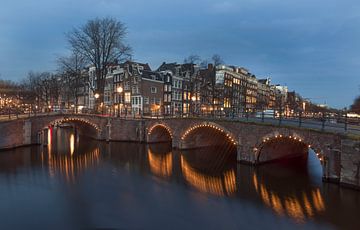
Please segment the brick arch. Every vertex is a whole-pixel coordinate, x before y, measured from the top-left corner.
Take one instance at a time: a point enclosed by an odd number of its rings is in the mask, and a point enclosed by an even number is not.
[[[238,146],[238,142],[236,137],[233,133],[223,126],[213,122],[199,122],[195,123],[190,125],[190,126],[183,130],[183,131],[180,135],[181,148],[187,148],[186,146],[187,140],[188,142],[187,138],[196,131],[200,130],[198,129],[209,128],[218,131],[219,133],[223,133],[224,137],[231,142],[234,146]],[[198,147],[206,147],[201,145]]]
[[[173,131],[166,123],[160,122],[158,122],[154,124],[150,124],[147,129],[146,135],[146,139],[148,143],[161,142],[165,142],[172,141],[174,136]],[[170,136],[170,140],[165,136],[163,135],[166,133],[162,132],[159,133],[159,130],[159,129],[164,131]],[[155,131],[157,131],[158,129],[158,132]]]
[[[48,125],[54,126],[52,125],[57,125],[69,122],[79,123],[84,124],[93,128],[99,133],[102,131],[100,127],[96,124],[87,119],[78,117],[73,117],[65,118],[67,117],[64,117],[60,118],[50,121]]]
[[[259,163],[259,159],[261,154],[261,151],[266,144],[273,141],[286,139],[292,141],[296,144],[297,143],[302,144],[307,147],[313,149],[316,154],[318,158],[321,162],[322,163],[324,152],[324,146],[321,145],[318,141],[313,138],[309,137],[311,136],[306,136],[300,133],[294,132],[288,132],[274,131],[272,132],[262,136],[257,142],[255,148],[254,146],[255,158],[255,163]]]

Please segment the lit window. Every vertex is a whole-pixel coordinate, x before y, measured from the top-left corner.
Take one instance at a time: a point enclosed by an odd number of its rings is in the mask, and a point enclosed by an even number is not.
[[[131,97],[131,96],[130,92],[125,92],[125,103],[130,103]]]

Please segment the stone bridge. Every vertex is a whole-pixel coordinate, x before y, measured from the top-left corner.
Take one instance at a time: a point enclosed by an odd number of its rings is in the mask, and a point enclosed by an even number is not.
[[[85,115],[74,115],[58,114],[56,115],[40,116],[4,122],[0,122],[0,149],[12,148],[32,144],[46,144],[47,136],[52,127],[65,123],[74,125],[80,133],[98,140],[115,141],[124,141],[154,143],[159,142],[172,142],[172,147],[180,149],[190,149],[225,145],[229,151],[233,151],[240,163],[259,164],[275,160],[301,156],[308,152],[309,148],[313,149],[322,163],[324,179],[356,187],[360,187],[359,169],[360,165],[360,141],[355,137],[351,138],[342,134],[295,127],[286,127],[259,123],[191,118],[147,119],[133,119],[129,120],[117,118]]]

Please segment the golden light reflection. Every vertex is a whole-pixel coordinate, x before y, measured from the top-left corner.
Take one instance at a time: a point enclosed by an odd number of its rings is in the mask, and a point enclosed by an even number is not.
[[[74,134],[71,134],[70,137],[70,154],[73,155],[75,150],[75,138]]]
[[[161,177],[170,177],[172,173],[172,166],[173,168],[172,161],[172,154],[170,151],[168,154],[164,155],[159,155],[152,153],[152,152],[149,147],[148,150],[148,156],[150,168],[150,171],[154,174]]]
[[[314,217],[316,213],[323,212],[325,208],[324,202],[321,194],[320,189],[317,188],[309,192],[303,192],[299,194],[295,191],[290,193],[286,195],[282,194],[278,194],[274,191],[272,191],[259,181],[258,177],[254,173],[253,179],[254,187],[256,191],[259,195],[264,204],[273,210],[277,215],[281,216],[286,215],[298,222],[304,222],[306,218],[310,218]]]
[[[288,215],[294,219],[300,222],[303,222],[305,218],[305,214],[304,211],[306,210],[303,210],[299,200],[295,197],[289,197],[285,198],[285,209]]]
[[[52,139],[52,128],[48,128],[50,129],[47,129],[47,146],[49,157],[51,157],[51,153]]]
[[[225,172],[220,176],[212,176],[203,174],[197,171],[190,166],[183,156],[181,156],[181,166],[182,172],[184,177],[187,182],[198,190],[202,192],[207,193],[214,195],[221,196],[230,195],[235,193],[237,189],[236,186],[236,181],[235,170],[229,170]]]
[[[312,192],[312,197],[314,205],[317,211],[321,211],[325,210],[325,206],[319,189],[316,189],[318,190]]]
[[[53,155],[53,157],[47,159],[48,161],[49,172],[50,176],[58,175],[63,176],[69,182],[75,181],[76,177],[79,173],[92,166],[97,165],[100,161],[100,151],[98,147],[92,151],[85,154],[72,156],[64,155]]]

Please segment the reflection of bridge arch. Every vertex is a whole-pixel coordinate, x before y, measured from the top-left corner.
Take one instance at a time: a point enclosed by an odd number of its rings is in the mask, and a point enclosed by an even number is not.
[[[79,174],[84,171],[89,167],[92,167],[98,164],[100,160],[100,151],[98,147],[95,148],[90,150],[84,154],[76,155],[70,154],[72,155],[58,154],[53,154],[48,150],[47,156],[41,158],[44,163],[47,164],[50,176],[52,177],[57,176],[62,176],[65,180],[70,182],[74,182]]]
[[[230,131],[218,124],[211,122],[204,122],[195,124],[186,129],[181,136],[181,149],[189,149],[193,148],[206,147],[218,145],[222,145],[226,143],[225,140],[232,145],[237,146],[238,144],[236,136],[231,133]]]
[[[198,190],[202,192],[207,193],[214,195],[221,196],[231,195],[235,194],[237,189],[236,186],[236,179],[235,170],[233,169],[228,170],[217,176],[213,176],[204,174],[191,167],[184,157],[181,154],[181,168],[184,179],[192,186]]]
[[[161,123],[156,123],[148,128],[147,131],[147,141],[148,143],[171,142],[173,138],[173,132],[170,127],[165,124]]]
[[[150,169],[151,172],[157,176],[161,177],[168,178],[172,175],[173,165],[172,156],[172,152],[170,151],[165,153],[159,152],[161,153],[155,152],[149,145],[148,150],[148,157]]]
[[[252,181],[256,192],[265,205],[273,210],[277,215],[282,216],[286,215],[298,222],[305,222],[307,218],[312,218],[316,215],[325,211],[325,203],[319,188],[314,188],[306,192],[304,191],[293,190],[289,187],[290,191],[285,194],[278,193],[277,191],[269,188],[264,184],[258,176],[254,172]]]
[[[263,137],[261,142],[254,148],[256,156],[256,163],[262,163],[268,161],[284,158],[291,157],[295,154],[301,154],[301,152],[296,152],[296,147],[298,151],[305,150],[307,151],[311,148],[316,154],[318,158],[322,163],[323,159],[323,154],[322,149],[319,144],[295,133],[291,135],[286,134],[282,134],[278,132],[274,132]],[[279,149],[277,151],[276,156],[269,156],[265,157],[264,155],[266,151],[265,148],[271,146],[276,150],[276,145],[285,147],[289,147],[285,145],[292,145],[294,152],[285,152],[281,153]]]

